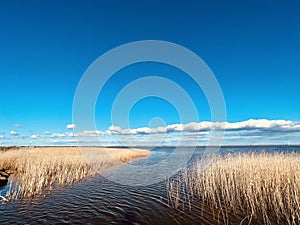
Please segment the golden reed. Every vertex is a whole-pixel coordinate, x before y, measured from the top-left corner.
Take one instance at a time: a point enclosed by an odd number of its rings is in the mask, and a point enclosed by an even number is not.
[[[204,207],[208,206],[212,209],[218,210],[222,216],[223,224],[230,224],[230,215],[242,215],[249,222],[239,221],[244,224],[250,224],[252,220],[258,217],[262,218],[263,224],[271,224],[271,219],[279,224],[283,221],[287,224],[300,224],[300,153],[262,153],[250,153],[228,154],[224,156],[213,156],[213,162],[205,169],[201,169],[201,165],[198,161],[191,169],[186,169],[179,175],[171,179],[167,182],[167,191],[171,204],[176,208],[189,206],[191,211],[193,206]]]
[[[88,176],[95,175],[102,169],[123,162],[127,162],[136,158],[148,156],[151,152],[137,149],[117,148],[84,147],[85,154],[83,156],[81,151],[76,147],[36,147],[34,148],[24,147],[5,151],[0,151],[0,168],[13,173],[11,178],[16,181],[16,185],[13,191],[8,191],[6,194],[6,199],[29,198],[40,196],[45,189],[50,190],[52,189],[54,185],[69,185],[76,181],[79,181]],[[85,160],[87,159],[89,163]]]

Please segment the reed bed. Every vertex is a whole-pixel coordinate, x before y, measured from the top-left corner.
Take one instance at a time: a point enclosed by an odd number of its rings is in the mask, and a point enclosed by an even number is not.
[[[127,162],[135,158],[148,156],[151,152],[147,151],[134,149],[101,148],[95,147],[87,147],[79,149],[75,147],[38,147],[34,148],[22,148],[5,151],[0,152],[0,169],[4,169],[10,173],[13,173],[12,180],[16,181],[14,189],[7,192],[5,197],[6,199],[31,198],[40,196],[43,192],[45,190],[51,191],[54,185],[69,185],[86,177],[94,175],[98,173],[103,169],[122,162]]]
[[[223,224],[233,224],[230,220],[230,215],[242,215],[240,224],[247,224],[258,218],[262,218],[262,223],[267,224],[279,224],[283,223],[296,225],[300,223],[300,153],[269,153],[261,152],[259,153],[250,153],[228,154],[224,156],[213,156],[213,162],[204,170],[199,161],[194,164],[191,169],[186,169],[180,174],[167,182],[167,189],[169,198],[172,205],[177,208],[189,206],[191,211],[193,207],[204,208],[210,208],[217,211],[221,214]]]

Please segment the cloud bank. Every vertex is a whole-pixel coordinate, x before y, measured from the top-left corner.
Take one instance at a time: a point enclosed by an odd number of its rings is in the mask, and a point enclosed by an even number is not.
[[[165,146],[177,145],[179,142],[184,145],[188,145],[195,142],[199,145],[206,145],[211,137],[212,131],[217,132],[219,131],[224,132],[223,145],[230,145],[268,144],[300,144],[300,122],[287,120],[248,119],[250,120],[238,122],[213,122],[207,121],[197,122],[193,122],[185,124],[171,124],[166,126],[153,128],[147,127],[133,128],[131,129],[127,128],[123,129],[116,125],[111,125],[106,131],[94,130],[86,130],[75,132],[72,130],[77,126],[74,124],[66,124],[67,131],[62,133],[49,131],[40,133],[36,132],[29,134],[23,134],[20,130],[17,134],[16,130],[12,130],[7,133],[1,133],[1,145],[92,145],[113,146],[126,145],[135,146],[156,145]]]
[[[267,130],[274,131],[300,131],[300,122],[295,122],[287,120],[275,120],[259,119],[257,120],[251,119],[246,121],[240,122],[211,122],[207,121],[199,122],[193,122],[185,124],[176,124],[168,125],[164,127],[153,128],[145,127],[134,129],[124,129],[124,130],[117,126],[110,126],[108,130],[109,133],[125,135],[130,134],[155,134],[160,133],[183,132],[197,132],[214,130],[217,131],[229,131],[248,130],[246,131],[253,130],[259,130],[263,131]]]

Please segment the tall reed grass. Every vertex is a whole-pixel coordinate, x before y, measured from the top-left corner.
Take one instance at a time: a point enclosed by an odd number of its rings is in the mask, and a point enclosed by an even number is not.
[[[264,224],[271,224],[271,220],[279,224],[283,221],[288,224],[300,224],[300,153],[262,153],[250,153],[228,154],[224,156],[214,156],[213,161],[206,169],[202,169],[201,165],[199,161],[193,165],[191,169],[187,169],[177,176],[167,182],[167,186],[168,194],[171,204],[176,208],[189,206],[191,211],[194,207],[211,208],[217,210],[222,214],[223,224],[231,224],[230,219],[230,215],[244,215],[244,221],[240,221],[242,225],[247,219],[248,222],[243,224],[250,224],[253,219],[260,217]]]
[[[13,191],[8,191],[6,195],[6,199],[29,198],[40,196],[44,190],[51,190],[54,185],[69,185],[76,181],[79,181],[88,176],[94,175],[106,167],[112,166],[121,162],[127,162],[135,158],[148,156],[151,153],[143,150],[131,149],[100,148],[96,147],[86,147],[82,150],[85,151],[84,156],[78,148],[74,147],[37,147],[35,148],[22,148],[5,151],[0,152],[0,168],[13,173],[12,179],[17,183]]]

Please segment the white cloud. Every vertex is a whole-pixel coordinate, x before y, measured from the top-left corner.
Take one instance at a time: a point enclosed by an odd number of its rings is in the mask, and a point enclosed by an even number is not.
[[[289,129],[293,127],[295,125],[300,124],[299,122],[295,122],[286,120],[273,120],[259,119],[257,120],[252,119],[245,121],[241,122],[231,123],[227,122],[223,123],[215,124],[216,125],[216,129],[220,129],[224,128],[227,130],[239,130],[243,129],[247,130],[252,129]]]
[[[51,136],[51,138],[64,137],[67,135],[60,133],[53,133]]]
[[[104,136],[102,135],[109,134],[98,130],[84,130],[86,131],[74,133],[70,132],[66,132],[66,136],[71,137],[91,137]]]
[[[118,126],[116,126],[112,125],[107,129],[112,133],[119,133],[123,130]]]
[[[76,137],[77,136],[76,133],[68,132],[66,132],[66,136],[69,137]]]
[[[123,130],[118,126],[111,125],[105,133],[106,134],[120,134],[124,135],[137,134],[144,134],[159,133],[163,133],[167,131],[167,128],[163,127],[154,128],[144,127],[132,129],[125,129]]]
[[[10,133],[12,135],[17,135],[17,132],[13,130],[11,130]]]
[[[155,130],[150,129],[152,128],[145,127],[140,128],[134,129],[134,130],[136,134],[150,134]]]
[[[104,133],[104,132],[97,130],[88,130],[84,131],[82,133],[78,133],[79,136],[96,136],[103,135]]]
[[[66,127],[68,129],[74,129],[76,125],[74,124],[67,124]]]
[[[41,137],[37,134],[34,134],[32,135],[31,136],[32,139],[38,139],[36,138]]]
[[[17,127],[23,127],[23,125],[18,123],[14,125]]]
[[[0,134],[0,139],[3,139],[5,137],[1,135]]]

